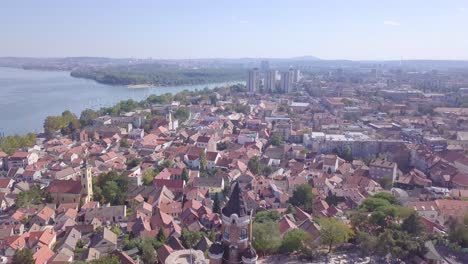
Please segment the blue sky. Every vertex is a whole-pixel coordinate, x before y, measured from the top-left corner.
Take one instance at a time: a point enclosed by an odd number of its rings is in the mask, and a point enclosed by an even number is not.
[[[468,1],[442,0],[334,0],[327,1],[303,0],[170,0],[163,1],[119,0],[2,0],[0,6],[0,56],[37,56],[44,57],[89,56],[156,58],[211,58],[266,57],[289,57],[311,55],[326,59],[378,60],[383,59],[468,59]]]

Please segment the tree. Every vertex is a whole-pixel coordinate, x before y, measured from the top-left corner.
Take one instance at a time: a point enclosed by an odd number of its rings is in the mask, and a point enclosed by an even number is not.
[[[21,192],[19,193],[17,198],[16,205],[19,208],[28,208],[28,209],[33,205],[43,204],[42,203],[46,195],[39,187],[32,187],[30,190]]]
[[[402,230],[405,231],[410,234],[418,236],[419,235],[423,232],[424,227],[420,219],[420,218],[414,210],[402,223],[401,226]]]
[[[274,146],[279,146],[283,144],[283,139],[282,135],[281,135],[277,133],[275,133],[270,139],[270,144],[272,144]]]
[[[167,242],[167,238],[164,233],[162,228],[160,228],[157,235],[157,240],[163,243],[166,243]]]
[[[310,235],[305,231],[299,228],[298,228],[287,232],[284,236],[281,244],[280,251],[284,253],[291,253],[297,251],[302,251],[304,247],[305,242],[309,239],[310,239]]]
[[[205,152],[202,152],[200,156],[200,171],[202,172],[206,172],[207,168],[207,163],[206,156]]]
[[[151,185],[153,181],[156,174],[155,170],[151,168],[148,168],[143,174],[142,181],[143,179],[143,184],[147,186]]]
[[[314,197],[311,186],[307,184],[303,184],[299,186],[294,191],[292,196],[290,199],[290,203],[295,206],[303,207],[305,211],[311,211],[312,209]]]
[[[381,186],[386,190],[390,190],[392,188],[393,184],[393,180],[392,176],[388,175],[383,177],[378,181]]]
[[[378,242],[378,238],[369,234],[365,232],[358,232],[356,236],[356,240],[362,252],[370,256],[372,256],[375,252]]]
[[[224,142],[221,142],[217,143],[217,150],[220,151],[227,149],[228,145],[229,145],[228,143],[223,141]]]
[[[320,229],[322,244],[329,246],[329,254],[331,251],[333,246],[344,243],[349,240],[352,235],[352,230],[340,220],[336,218],[324,218],[320,223],[321,231]]]
[[[254,174],[258,174],[260,172],[261,168],[260,161],[258,157],[259,156],[253,156],[248,162],[248,169]]]
[[[376,248],[376,253],[381,256],[385,256],[389,254],[395,259],[406,259],[412,256],[420,254],[424,252],[424,246],[425,238],[421,238],[415,237],[411,235],[406,232],[394,229],[386,229],[378,236]]]
[[[213,200],[213,212],[216,213],[220,213],[221,209],[220,210],[220,205],[219,194],[217,193],[216,192]]]
[[[49,136],[56,132],[58,130],[63,126],[61,117],[57,116],[47,116],[44,122],[44,133]]]
[[[186,168],[183,168],[182,171],[182,175],[181,173],[182,180],[185,180],[183,181],[188,182],[189,178],[189,176]]]
[[[255,217],[255,222],[261,223],[272,222],[277,222],[281,217],[281,215],[276,211],[260,211],[262,212],[258,212]]]
[[[141,163],[142,160],[138,158],[135,158],[127,160],[127,162],[126,163],[128,168],[133,168],[137,166]]]
[[[468,248],[468,214],[465,214],[463,218],[464,219],[450,219],[449,222],[449,239],[452,243],[456,243],[457,244],[463,248]]]
[[[74,132],[80,129],[81,128],[81,124],[78,119],[74,118],[73,121],[72,119],[68,125],[68,129],[69,128],[71,132]]]
[[[182,230],[182,234],[181,241],[186,248],[193,248],[200,239],[202,235],[201,234],[199,231],[191,231],[185,228]]]
[[[181,123],[185,122],[190,116],[190,110],[186,107],[181,107],[177,109],[174,114],[174,118],[178,119]]]
[[[35,259],[34,261],[33,253],[30,249],[25,247],[25,248],[22,249],[15,252],[15,254],[13,255],[11,263],[14,264],[35,264]]]
[[[127,139],[123,138],[124,139],[121,139],[119,143],[120,147],[125,148],[129,148],[130,146],[130,145]]]
[[[80,119],[79,119],[81,123],[82,126],[86,126],[91,125],[94,119],[98,118],[100,114],[98,112],[91,109],[86,109],[81,112]]]
[[[293,205],[292,204],[288,204],[286,212],[288,214],[295,214],[296,212],[296,211]]]
[[[142,260],[144,264],[154,264],[156,261],[157,260],[154,248],[153,247],[150,243],[146,242],[147,243],[143,243],[142,248]]]
[[[128,179],[125,175],[119,174],[114,171],[109,171],[111,172],[101,174],[97,177],[93,177],[93,190],[94,192],[93,199],[102,203],[110,203],[113,205],[121,205],[125,203],[126,197],[126,192],[128,188]]]
[[[104,256],[106,257],[102,257],[96,260],[93,260],[87,263],[94,264],[119,264],[120,262],[118,258],[119,257],[113,256]]]
[[[281,245],[281,240],[279,231],[277,223],[273,222],[260,223],[254,222],[253,225],[253,239],[252,244],[255,249],[261,254],[271,254],[276,253]]]
[[[32,146],[35,144],[36,140],[36,135],[33,133],[27,133],[29,134],[23,136],[17,135],[4,137],[0,137],[0,149],[9,155],[13,154],[16,151],[21,148],[26,147]]]

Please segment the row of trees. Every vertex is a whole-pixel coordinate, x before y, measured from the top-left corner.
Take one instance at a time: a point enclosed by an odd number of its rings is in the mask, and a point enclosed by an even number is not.
[[[193,90],[195,91],[184,90],[174,95],[169,93],[158,95],[151,95],[147,98],[141,101],[136,101],[131,99],[121,101],[114,105],[109,107],[102,107],[100,110],[86,109],[81,112],[79,119],[69,111],[65,111],[59,116],[48,116],[44,122],[44,132],[49,136],[61,129],[62,134],[69,134],[82,127],[87,126],[92,124],[93,120],[103,115],[119,115],[125,112],[133,111],[137,109],[147,108],[153,104],[169,104],[174,100],[179,101],[183,104],[197,104],[202,100],[209,100],[213,103],[217,100],[213,100],[213,92],[227,92],[232,91],[236,92],[245,90],[245,85],[238,85],[234,85],[228,88],[222,88],[218,87],[213,89]],[[188,108],[184,107],[180,107],[174,114],[174,117],[183,122],[189,118],[190,112]],[[236,110],[239,112],[244,112],[248,109],[241,108],[245,106],[243,106]]]
[[[287,232],[281,238],[277,221],[282,217],[276,211],[265,211],[257,213],[253,227],[253,240],[252,244],[259,254],[264,255],[268,255],[278,253],[286,254],[295,253],[299,253],[308,256],[312,256],[316,253],[319,246],[307,232],[299,228]],[[340,220],[336,218],[325,218],[319,220],[321,236],[320,242],[327,247],[330,253],[334,246],[347,242],[353,235],[352,230]]]
[[[124,175],[118,173],[114,171],[109,171],[111,172],[103,173],[97,177],[93,177],[93,190],[94,194],[93,199],[102,203],[109,203],[112,205],[121,205],[125,204],[126,197],[126,193],[128,189],[128,178]]]
[[[33,133],[29,133],[23,136],[17,135],[4,137],[0,137],[0,150],[3,151],[9,155],[13,154],[16,150],[17,150],[24,147],[29,147],[34,145],[36,141],[36,135]]]
[[[138,64],[127,66],[111,66],[103,68],[79,68],[72,71],[71,76],[75,77],[92,79],[98,82],[107,84],[120,85],[145,84],[152,84],[161,86],[178,85],[188,85],[240,80],[245,78],[245,71],[241,68],[215,68],[193,69],[183,69],[176,67],[164,67],[158,64]]]
[[[66,135],[71,133],[80,128],[82,126],[81,125],[76,116],[72,113],[70,111],[66,110],[59,116],[49,116],[45,119],[44,124],[44,133],[48,136],[50,136],[56,132],[56,131],[61,130],[61,133]]]
[[[268,166],[265,165],[261,163],[259,157],[257,156],[253,156],[248,162],[248,169],[254,174],[262,174],[266,176],[267,176],[273,172],[273,171],[272,167]]]
[[[424,229],[419,217],[413,209],[401,206],[395,197],[388,193],[379,193],[365,199],[357,211],[351,216],[351,222],[357,233],[356,240],[362,251],[370,255],[386,256],[390,256],[394,259],[406,259],[412,256],[423,253],[425,248],[424,243],[427,239],[427,234],[424,233]]]

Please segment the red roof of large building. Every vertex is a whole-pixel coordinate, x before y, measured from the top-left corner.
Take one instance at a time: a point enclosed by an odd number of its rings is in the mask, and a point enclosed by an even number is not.
[[[65,193],[76,194],[80,194],[82,189],[81,183],[80,181],[68,180],[53,180],[47,188],[50,193]]]

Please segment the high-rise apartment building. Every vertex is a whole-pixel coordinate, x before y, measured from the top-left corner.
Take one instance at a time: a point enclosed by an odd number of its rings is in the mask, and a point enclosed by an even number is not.
[[[280,88],[281,92],[287,93],[291,91],[292,87],[293,75],[293,71],[289,70],[281,73]]]
[[[270,70],[266,72],[265,83],[265,89],[267,92],[271,92],[276,90],[276,79],[277,71],[275,70]]]
[[[247,90],[250,92],[256,92],[259,90],[260,80],[260,74],[258,68],[252,68],[254,69],[249,70],[248,74],[247,85]]]
[[[267,72],[270,68],[269,61],[265,60],[263,61],[261,61],[260,68],[261,71],[263,72]]]

